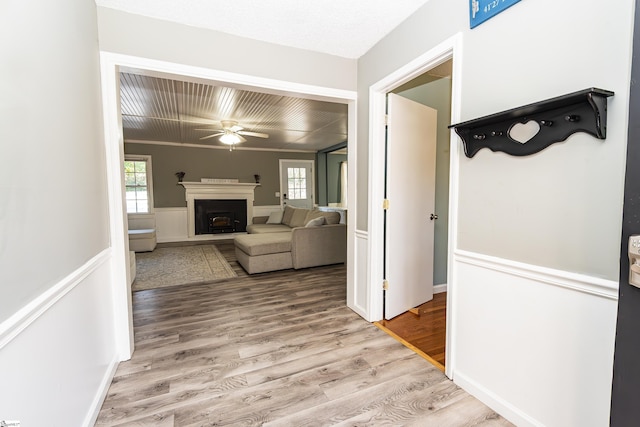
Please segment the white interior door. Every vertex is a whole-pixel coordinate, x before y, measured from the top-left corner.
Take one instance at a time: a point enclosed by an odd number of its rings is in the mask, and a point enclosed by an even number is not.
[[[434,223],[435,189],[437,111],[431,108],[394,94],[388,94],[388,116],[386,158],[386,199],[390,201],[385,217],[385,277],[388,283],[388,288],[385,292],[385,318],[390,319],[433,298],[433,265]]]
[[[281,204],[283,208],[288,205],[294,207],[298,207],[310,209],[313,208],[313,191],[315,183],[313,175],[313,160],[292,160],[280,159],[280,190]]]

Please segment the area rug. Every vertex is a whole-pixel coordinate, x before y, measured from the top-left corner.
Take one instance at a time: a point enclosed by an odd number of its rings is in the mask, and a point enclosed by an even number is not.
[[[133,291],[181,285],[199,284],[237,277],[233,269],[214,245],[195,245],[189,246],[158,248],[151,252],[136,253],[136,277],[132,287]]]

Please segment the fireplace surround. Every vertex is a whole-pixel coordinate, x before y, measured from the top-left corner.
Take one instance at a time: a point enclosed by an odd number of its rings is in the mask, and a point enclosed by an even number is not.
[[[196,233],[196,200],[201,201],[205,200],[232,201],[245,201],[246,205],[245,209],[244,222],[245,228],[247,223],[253,216],[254,193],[255,187],[261,185],[256,183],[215,183],[193,182],[179,182],[185,189],[185,199],[187,203],[187,217],[188,237],[197,239],[200,238],[207,239],[212,233]],[[223,209],[216,213],[229,213],[233,209]],[[224,226],[227,227],[225,232],[230,232],[230,226]],[[236,217],[230,221],[242,220]],[[207,225],[209,220],[207,217]]]

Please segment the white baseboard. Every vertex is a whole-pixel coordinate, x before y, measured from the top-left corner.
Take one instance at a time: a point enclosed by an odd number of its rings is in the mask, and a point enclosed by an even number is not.
[[[434,294],[446,292],[447,290],[447,284],[445,283],[443,284],[438,284],[433,286],[433,292]]]
[[[84,422],[83,421],[83,426],[88,427],[94,426],[106,397],[110,386],[116,372],[119,362],[116,356],[109,364],[108,364],[98,390],[91,405],[90,409]]]
[[[453,380],[456,384],[512,423],[520,427],[545,427],[543,424],[530,417],[515,407],[497,396],[479,384],[470,379],[462,373],[456,371]]]

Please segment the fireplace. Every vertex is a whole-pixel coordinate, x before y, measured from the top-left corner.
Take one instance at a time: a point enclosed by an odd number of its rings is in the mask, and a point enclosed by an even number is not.
[[[195,235],[225,233],[242,232],[246,231],[247,219],[247,200],[197,199],[194,202],[194,215]]]
[[[246,231],[247,218],[253,218],[254,189],[261,184],[253,183],[220,183],[198,182],[183,182],[178,183],[185,188],[185,199],[187,203],[187,230],[189,239],[206,239],[213,233],[209,233],[208,219],[205,215],[204,226],[201,222],[198,227],[199,231],[196,234],[196,213],[195,204],[196,200],[201,201],[239,201],[245,203],[245,210],[242,212],[238,212],[236,207],[232,209],[218,208],[211,211],[215,213],[228,212],[235,212],[236,216],[235,220],[241,221],[240,225],[235,227],[237,231]],[[237,217],[239,213],[242,217]]]

